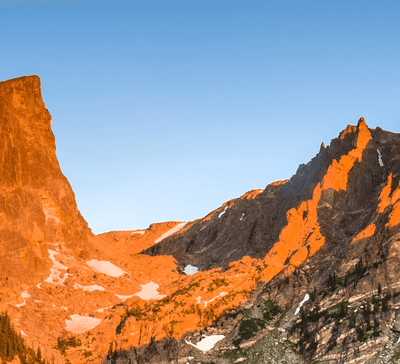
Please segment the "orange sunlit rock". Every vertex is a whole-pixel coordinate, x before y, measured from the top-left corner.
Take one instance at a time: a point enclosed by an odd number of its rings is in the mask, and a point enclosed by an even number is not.
[[[348,154],[341,157],[339,161],[333,160],[332,164],[330,165],[326,174],[323,179],[322,184],[322,190],[326,190],[330,188],[334,189],[336,191],[342,190],[346,190],[347,187],[348,175],[350,171],[353,167],[356,160],[361,161],[362,154],[368,143],[372,139],[371,134],[364,120],[362,119],[357,126],[358,130],[357,139],[357,144],[355,149],[351,150]]]
[[[318,222],[317,207],[321,194],[319,183],[314,190],[312,199],[307,201],[302,202],[298,209],[293,208],[287,212],[287,219],[288,223],[282,230],[278,241],[264,259],[264,263],[269,267],[262,273],[262,280],[268,280],[278,273],[284,268],[286,259],[292,255],[289,263],[297,267],[303,263],[307,258],[315,253],[324,244],[325,238],[321,235]]]
[[[376,230],[376,225],[373,223],[372,223],[369,225],[356,236],[351,242],[351,244],[355,243],[356,241],[370,237],[374,235]]]
[[[150,225],[148,229],[131,231],[113,231],[97,235],[100,238],[105,240],[119,250],[131,255],[139,253],[144,250],[147,249],[155,244],[157,239],[181,223],[182,222],[174,222],[155,223]]]
[[[301,247],[292,257],[289,262],[291,265],[297,268],[298,267],[305,262],[308,257],[308,249],[305,247]]]
[[[239,198],[241,199],[245,199],[250,200],[248,199],[253,199],[265,190],[260,189],[256,189],[247,192]]]
[[[391,200],[390,195],[393,177],[393,176],[392,172],[388,177],[387,183],[385,187],[382,190],[380,194],[379,199],[378,211],[379,213],[383,213],[386,208],[392,203]]]
[[[344,137],[348,134],[357,132],[356,131],[357,127],[352,125],[347,125],[347,127],[340,133],[339,137],[340,139],[344,139]]]
[[[399,225],[400,225],[400,201],[397,201],[394,205],[392,211],[389,216],[389,220],[387,224],[386,223],[386,227],[395,227]]]
[[[285,184],[289,182],[289,179],[285,179],[287,180],[280,180],[270,183],[270,185],[275,186],[277,186]]]
[[[400,225],[400,181],[397,187],[393,191],[393,174],[391,173],[388,177],[386,186],[382,190],[380,194],[379,199],[378,212],[383,214],[388,207],[392,206],[392,210],[389,215],[389,220],[386,225],[386,227],[394,227]]]
[[[396,203],[400,198],[400,181],[396,189],[392,192],[393,186],[393,174],[391,173],[388,177],[387,183],[385,187],[383,188],[379,197],[379,201],[378,210],[379,213],[383,213],[387,207]]]

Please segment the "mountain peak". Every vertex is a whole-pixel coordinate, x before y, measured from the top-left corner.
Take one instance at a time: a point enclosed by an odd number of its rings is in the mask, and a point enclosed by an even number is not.
[[[359,128],[362,124],[362,126],[367,126],[366,122],[365,121],[364,117],[360,117],[360,119],[358,121],[357,125]]]

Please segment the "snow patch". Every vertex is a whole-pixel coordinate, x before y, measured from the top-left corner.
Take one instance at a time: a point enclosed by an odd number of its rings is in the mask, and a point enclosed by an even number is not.
[[[22,335],[20,336],[29,336],[27,335],[21,330],[20,334]]]
[[[308,292],[304,297],[302,301],[300,303],[298,307],[297,307],[295,312],[294,315],[297,315],[300,311],[300,309],[305,302],[310,298]]]
[[[76,283],[74,285],[74,289],[82,289],[83,291],[87,291],[91,292],[97,290],[101,291],[105,291],[105,289],[101,286],[96,285],[86,286],[82,286]]]
[[[185,340],[187,344],[188,344],[204,352],[206,352],[212,349],[215,345],[218,342],[225,338],[225,336],[223,335],[212,335],[210,336],[206,336],[196,344],[194,344],[189,341]]]
[[[158,243],[163,240],[169,236],[182,229],[186,224],[186,222],[184,222],[176,225],[176,226],[165,233],[157,239],[156,238],[155,243]]]
[[[149,281],[151,282],[144,285],[141,285],[142,289],[141,291],[135,294],[134,295],[138,296],[144,300],[157,299],[161,299],[167,296],[165,295],[160,295],[158,292],[159,285],[151,281]]]
[[[37,286],[37,288],[41,289],[39,288],[41,288],[41,284],[40,282]]]
[[[72,320],[65,319],[66,327],[67,330],[73,333],[78,334],[84,333],[86,331],[90,330],[94,328],[101,323],[102,320],[88,316],[81,316],[78,314],[72,314],[74,315],[70,315],[71,319]]]
[[[219,218],[225,213],[228,208],[228,205],[226,205],[223,211],[219,213],[218,218]]]
[[[133,231],[131,234],[131,235],[138,234],[142,235],[145,234],[146,231],[144,230],[136,230],[138,231]]]
[[[377,149],[379,162],[379,164],[382,168],[384,165],[384,164],[382,160],[382,156],[380,151],[381,150]]]
[[[228,294],[228,292],[221,292],[221,293],[212,299],[208,301],[204,301],[205,307],[206,308],[208,304],[214,301],[218,298],[221,297],[221,298]]]
[[[25,305],[26,303],[25,299],[30,297],[30,295],[25,291],[21,293],[21,295],[24,301],[22,302],[24,303],[18,304],[17,303],[16,307],[21,307]]]
[[[115,294],[115,296],[116,296],[123,301],[124,301],[134,296],[135,296],[135,294],[131,295],[119,295]]]
[[[59,253],[55,251],[48,249],[50,259],[52,260],[53,264],[52,268],[50,268],[50,275],[45,281],[52,284],[59,285],[64,285],[65,280],[68,278],[69,274],[67,273],[63,273],[59,270],[67,270],[68,268],[69,267],[63,265],[60,263],[55,259],[55,255],[59,255]],[[38,288],[40,288],[39,286],[38,284]],[[60,276],[63,275],[63,277]]]
[[[188,275],[192,275],[197,273],[198,271],[198,267],[193,266],[191,265],[187,265],[184,269],[184,273]]]
[[[96,272],[105,274],[114,277],[118,277],[127,272],[125,272],[120,268],[108,261],[100,261],[93,259],[85,263],[88,265],[96,271]]]
[[[242,213],[241,218],[240,216],[240,221],[243,220],[243,219],[245,215],[245,213]]]

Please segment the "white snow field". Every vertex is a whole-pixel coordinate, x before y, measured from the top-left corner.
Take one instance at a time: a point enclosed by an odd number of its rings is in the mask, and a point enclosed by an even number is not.
[[[214,301],[218,298],[221,297],[221,298],[228,294],[228,292],[221,292],[221,293],[212,299],[207,301],[205,301],[203,302],[205,306],[205,308],[206,308],[208,304]]]
[[[99,261],[95,259],[93,259],[85,263],[88,265],[96,271],[96,272],[105,274],[114,277],[118,277],[126,273],[125,271],[108,261]]]
[[[155,243],[157,243],[161,241],[169,236],[182,229],[186,224],[186,222],[183,222],[176,225],[176,226],[165,233],[157,239],[156,238]]]
[[[228,208],[228,205],[226,205],[223,211],[219,213],[218,218],[219,218],[225,213]]]
[[[136,230],[138,231],[133,231],[131,234],[131,235],[138,234],[142,235],[145,234],[146,231],[144,230]]]
[[[66,327],[67,330],[71,332],[76,334],[80,334],[92,329],[101,323],[102,320],[88,316],[81,316],[78,314],[72,314],[74,315],[70,315],[71,319],[72,320],[65,319]]]
[[[74,289],[82,289],[83,291],[87,291],[91,292],[97,290],[101,291],[105,291],[105,289],[101,286],[96,285],[86,286],[82,286],[76,283],[74,285]]]
[[[23,302],[23,303],[15,305],[17,307],[21,307],[25,305],[26,303],[25,298],[27,298],[31,296],[25,291],[21,293],[21,295],[24,301]]]
[[[59,255],[59,253],[55,251],[48,249],[49,254],[53,264],[52,268],[50,268],[50,276],[44,281],[46,282],[57,285],[64,285],[65,280],[68,278],[69,274],[67,273],[63,273],[59,270],[67,270],[68,268],[69,267],[63,265],[60,263],[55,259],[55,255]],[[61,277],[62,273],[65,276]]]
[[[382,156],[380,151],[381,150],[377,149],[379,162],[379,164],[382,168],[384,165],[384,164],[382,160]]]
[[[192,275],[197,273],[198,271],[198,267],[193,266],[189,264],[190,265],[187,265],[184,269],[184,273],[188,275]]]
[[[298,307],[297,307],[295,312],[294,315],[297,315],[300,311],[300,309],[305,302],[310,298],[308,292],[304,297],[302,301],[300,303]]]
[[[207,336],[203,335],[204,338],[196,344],[194,344],[189,341],[185,340],[187,344],[191,345],[200,350],[204,352],[206,352],[210,350],[214,347],[216,343],[225,338],[225,336],[223,335],[215,335]]]
[[[158,291],[159,285],[151,281],[149,281],[151,282],[144,285],[141,285],[142,289],[141,291],[135,294],[134,295],[138,296],[144,300],[148,300],[155,299],[157,300],[166,297],[166,295],[160,295]]]
[[[115,296],[116,296],[123,301],[127,300],[127,299],[132,297],[136,295],[135,294],[131,295],[121,295],[115,294]]]

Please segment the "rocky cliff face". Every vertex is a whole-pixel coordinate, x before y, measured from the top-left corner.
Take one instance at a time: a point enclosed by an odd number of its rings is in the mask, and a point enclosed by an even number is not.
[[[18,286],[38,281],[44,271],[48,269],[47,252],[48,247],[67,246],[78,253],[87,242],[90,231],[76,205],[74,194],[67,180],[61,172],[55,153],[55,139],[51,129],[51,117],[42,100],[40,85],[40,79],[36,76],[31,76],[0,82],[0,238],[1,294],[7,296],[14,284]]]
[[[0,237],[1,289],[0,306],[7,309],[17,330],[34,346],[40,345],[44,356],[60,363],[238,363],[303,363],[321,360],[328,363],[397,363],[400,356],[400,269],[400,135],[368,127],[362,117],[356,126],[349,126],[327,147],[322,145],[318,154],[309,163],[302,165],[290,180],[272,183],[263,190],[254,190],[227,202],[203,218],[188,223],[174,222],[154,224],[144,230],[112,232],[94,236],[79,213],[71,187],[61,172],[55,154],[54,138],[50,126],[50,116],[41,99],[39,78],[34,75],[0,83]]]

